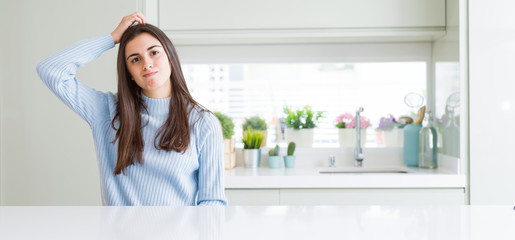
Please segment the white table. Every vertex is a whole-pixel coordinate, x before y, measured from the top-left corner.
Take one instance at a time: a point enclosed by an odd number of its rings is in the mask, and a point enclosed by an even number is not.
[[[466,239],[515,239],[515,212],[512,206],[314,206],[304,207],[300,206],[254,207],[5,207],[0,207],[0,239],[10,240],[15,239],[142,239],[303,239],[413,239],[421,240],[428,239],[451,239],[455,240]]]

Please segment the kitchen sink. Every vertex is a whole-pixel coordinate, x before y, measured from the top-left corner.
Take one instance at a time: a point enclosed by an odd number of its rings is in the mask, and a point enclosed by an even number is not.
[[[319,169],[319,173],[322,174],[334,174],[355,173],[411,173],[415,172],[414,170],[404,167],[345,167],[339,168],[335,167],[337,168],[327,168]]]

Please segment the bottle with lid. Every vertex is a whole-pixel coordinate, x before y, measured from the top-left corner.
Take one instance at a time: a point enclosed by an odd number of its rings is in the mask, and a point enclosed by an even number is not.
[[[419,164],[418,164],[420,168],[437,168],[438,156],[438,138],[436,129],[433,123],[433,117],[432,113],[428,110],[426,120],[427,118],[426,125],[420,130],[419,137]]]
[[[442,131],[442,153],[445,154],[456,157],[460,157],[460,130],[455,118],[454,109],[446,109],[448,120]]]

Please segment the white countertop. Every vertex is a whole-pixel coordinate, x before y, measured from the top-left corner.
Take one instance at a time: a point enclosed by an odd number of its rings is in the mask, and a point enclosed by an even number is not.
[[[236,150],[237,167],[229,170],[225,170],[225,189],[259,189],[300,188],[461,188],[465,189],[467,179],[465,173],[460,170],[460,160],[449,156],[439,154],[438,162],[438,168],[433,170],[416,168],[410,168],[415,173],[394,173],[324,174],[317,173],[319,169],[328,168],[328,155],[335,156],[335,163],[337,168],[354,167],[353,148],[299,148],[296,152],[296,159],[295,168],[287,169],[283,165],[278,169],[269,169],[267,157],[262,156],[261,167],[256,169],[244,168],[241,155],[241,149]],[[365,159],[363,163],[363,168],[370,167],[405,167],[403,160],[402,148],[364,148]]]
[[[365,173],[321,174],[317,171],[321,168],[294,168],[290,169],[282,168],[278,169],[264,168],[259,168],[255,169],[238,167],[225,171],[225,189],[280,188],[465,188],[466,184],[466,176],[446,169],[437,169],[431,170],[427,169],[411,168],[415,173]]]
[[[512,206],[309,206],[233,207],[7,207],[0,207],[0,239],[12,240],[25,239],[50,239],[54,240],[85,239],[182,239],[294,239],[393,239],[397,240],[412,239],[420,240],[433,239],[450,239],[454,240],[477,239],[515,239],[515,212]]]

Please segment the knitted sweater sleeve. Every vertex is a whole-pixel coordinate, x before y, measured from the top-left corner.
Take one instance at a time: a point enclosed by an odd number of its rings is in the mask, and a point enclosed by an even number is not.
[[[223,136],[221,126],[219,122],[215,116],[209,112],[205,112],[200,123],[198,134],[199,144],[198,148],[199,156],[198,190],[197,205],[218,205],[223,206],[227,204],[227,202],[224,191],[224,172],[223,149]]]
[[[100,56],[105,51],[114,47],[114,42],[110,34],[107,34],[102,36],[90,39],[80,41],[72,46],[58,52],[38,64],[37,71],[40,77],[50,90],[63,102],[92,126],[95,122],[110,115],[107,100],[107,94],[91,88],[85,85],[76,78],[77,69],[85,64],[94,60]]]

